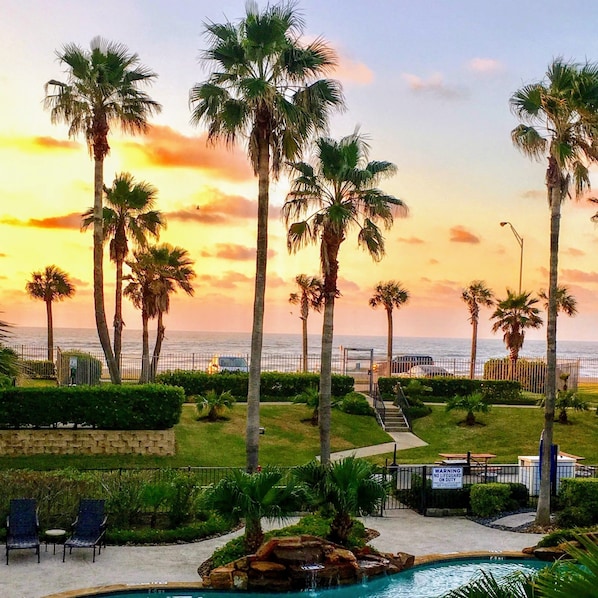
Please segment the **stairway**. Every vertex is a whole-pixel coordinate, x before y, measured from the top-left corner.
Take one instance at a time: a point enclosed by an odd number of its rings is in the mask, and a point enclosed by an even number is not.
[[[396,406],[389,402],[385,402],[385,413],[384,422],[382,422],[382,426],[386,432],[410,432],[410,429],[406,419],[400,407]]]

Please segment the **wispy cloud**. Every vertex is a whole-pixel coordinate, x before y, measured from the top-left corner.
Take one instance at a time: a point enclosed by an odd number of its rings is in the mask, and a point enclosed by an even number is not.
[[[14,137],[2,136],[0,139],[0,147],[9,147],[20,151],[31,152],[41,152],[49,150],[80,150],[82,146],[79,142],[68,140],[58,139],[48,136],[20,137]]]
[[[434,73],[426,79],[414,74],[404,73],[403,76],[408,85],[409,89],[416,93],[428,94],[446,99],[460,99],[467,96],[467,92],[459,87],[450,85],[445,82],[441,73]]]
[[[589,283],[598,283],[598,272],[585,272],[581,270],[575,269],[564,269],[561,273],[562,278],[568,282]]]
[[[581,257],[586,255],[586,252],[582,250],[572,247],[570,247],[565,250],[564,249],[564,253],[573,257]]]
[[[521,197],[527,199],[546,199],[546,191],[544,190],[531,189],[525,191],[521,193]]]
[[[495,59],[485,58],[476,57],[469,61],[467,65],[469,70],[478,73],[486,74],[500,72],[504,70],[504,65],[500,61]]]
[[[205,250],[201,252],[201,257],[208,257],[221,258],[236,261],[251,261],[255,260],[256,251],[254,247],[250,247],[234,244],[217,244],[212,251]],[[277,254],[274,250],[268,250],[268,256],[272,257]]]
[[[238,288],[239,285],[244,285],[254,280],[252,278],[238,272],[228,271],[219,277],[211,275],[202,275],[198,276],[198,283],[209,285],[210,289],[233,289]]]
[[[396,240],[401,243],[416,245],[417,244],[423,244],[424,240],[420,238],[416,237],[411,237],[407,238],[403,237],[400,237]]]
[[[464,226],[457,226],[453,227],[449,230],[450,236],[450,242],[460,243],[475,244],[480,244],[480,238],[463,227]]]
[[[26,220],[21,220],[10,217],[0,217],[0,224],[15,226],[50,229],[74,229],[79,230],[81,226],[81,213],[76,212],[65,215],[50,217],[39,219],[34,218]]]
[[[229,180],[242,181],[252,179],[254,175],[246,156],[240,148],[229,149],[223,144],[209,144],[205,133],[196,137],[188,137],[167,126],[160,126],[154,125],[142,139],[133,141],[126,141],[122,144],[139,152],[150,165],[168,168],[195,168],[211,172],[213,174]]]
[[[333,75],[344,83],[363,85],[370,85],[374,80],[374,72],[365,64],[363,62],[355,61],[345,56],[339,56],[338,64],[333,73]]]

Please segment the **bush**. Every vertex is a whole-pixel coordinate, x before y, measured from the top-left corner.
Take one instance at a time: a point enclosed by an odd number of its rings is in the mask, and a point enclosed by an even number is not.
[[[98,385],[102,374],[102,362],[90,354],[79,351],[65,351],[60,354],[59,366],[59,383],[62,385]]]
[[[598,479],[592,478],[562,478],[559,495],[560,504],[566,505],[565,509],[559,514],[558,518],[562,525],[569,527],[574,526],[586,526],[598,523]]]
[[[146,385],[108,385],[100,387],[82,386],[78,387],[10,388],[0,390],[0,426],[15,428],[27,426],[37,428],[69,423],[75,426],[84,425],[106,430],[161,429],[171,428],[179,421],[184,397],[183,389],[155,384]]]
[[[425,504],[426,508],[459,509],[469,509],[470,495],[471,485],[466,485],[460,489],[432,489],[432,483],[431,479],[427,479],[426,484],[426,497]],[[422,491],[423,479],[421,475],[416,473],[412,473],[411,478],[411,488],[407,490],[397,490],[396,494],[398,499],[407,506],[420,512],[422,503]]]
[[[494,483],[489,483],[485,484],[474,484],[471,488],[470,500],[472,513],[477,516],[482,517],[488,517],[505,510],[509,503],[511,495],[511,490],[508,484]]]
[[[374,414],[374,410],[370,405],[366,397],[360,393],[354,391],[349,393],[340,401],[339,406],[340,410],[346,413],[356,415],[363,415],[370,416]]]
[[[535,393],[544,394],[545,390],[546,362],[539,360],[517,359],[514,376],[514,380],[520,382],[522,389],[529,392]],[[491,359],[484,363],[484,378],[492,380],[508,380],[511,375],[511,360],[508,358]]]
[[[20,362],[22,373],[29,378],[36,379],[56,379],[56,370],[55,365],[52,361],[42,360],[24,360]]]
[[[516,508],[526,508],[529,504],[529,491],[526,485],[521,483],[511,482],[507,484],[510,490],[510,500],[516,503]]]

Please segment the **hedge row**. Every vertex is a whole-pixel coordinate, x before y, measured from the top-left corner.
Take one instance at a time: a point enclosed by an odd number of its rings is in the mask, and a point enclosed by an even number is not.
[[[229,373],[211,374],[195,371],[176,370],[161,373],[156,376],[157,383],[182,387],[187,397],[205,394],[208,390],[213,390],[219,393],[228,391],[240,402],[246,401],[248,390],[248,373]],[[319,375],[308,373],[296,373],[262,372],[260,393],[262,401],[289,401],[310,387],[319,387]],[[333,374],[332,379],[332,395],[336,397],[342,397],[354,390],[354,381],[353,377]]]
[[[535,404],[535,400],[524,398],[521,392],[521,385],[518,381],[502,380],[479,380],[464,378],[410,378],[382,377],[378,379],[378,384],[381,395],[388,398],[394,397],[396,393],[396,384],[400,382],[404,391],[410,380],[418,380],[433,391],[428,395],[435,400],[451,398],[457,395],[464,396],[477,392],[481,392],[486,401],[491,404]]]
[[[0,390],[0,426],[10,428],[33,427],[51,427],[60,424],[71,424],[75,426],[90,426],[94,428],[107,430],[166,429],[173,427],[179,420],[184,400],[183,389],[155,384],[150,385],[126,386],[110,385],[95,387],[65,387],[29,388],[15,387]]]
[[[559,503],[564,506],[563,510],[558,513],[558,524],[564,527],[574,527],[589,526],[598,524],[598,479],[590,478],[564,478],[560,480]]]

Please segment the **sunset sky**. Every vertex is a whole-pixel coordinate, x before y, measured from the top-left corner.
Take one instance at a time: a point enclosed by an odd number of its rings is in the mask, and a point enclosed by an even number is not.
[[[497,2],[425,0],[303,0],[297,4],[306,21],[306,40],[323,36],[339,55],[339,67],[332,76],[343,84],[347,110],[332,117],[330,135],[336,139],[351,133],[359,126],[370,142],[370,158],[395,162],[399,172],[380,186],[406,202],[411,213],[386,232],[386,257],[378,264],[358,248],[354,235],[342,245],[335,329],[340,334],[386,335],[385,313],[367,306],[377,282],[398,279],[411,293],[410,302],[395,314],[395,336],[469,337],[468,311],[460,298],[462,288],[475,279],[483,279],[502,298],[507,287],[518,288],[520,247],[509,228],[498,226],[509,220],[524,239],[523,289],[536,292],[548,285],[548,212],[544,183],[545,162],[532,163],[513,148],[509,133],[518,123],[509,110],[509,96],[522,85],[542,79],[552,58],[598,61],[598,4],[594,0]],[[56,327],[93,327],[91,232],[80,232],[80,214],[93,204],[93,166],[83,138],[69,140],[66,125],[52,125],[42,103],[46,81],[67,79],[55,55],[68,42],[87,48],[94,35],[124,44],[159,76],[148,93],[164,106],[147,136],[122,136],[117,130],[110,136],[111,151],[105,163],[105,184],[110,185],[116,173],[127,171],[158,188],[158,206],[169,223],[159,240],[186,248],[196,263],[195,297],[174,296],[165,326],[170,330],[250,331],[255,263],[256,182],[241,144],[233,153],[222,146],[207,146],[205,131],[190,124],[189,89],[210,73],[197,59],[206,42],[202,34],[204,22],[235,21],[245,13],[242,0],[101,0],[0,0],[0,318],[18,326],[45,326],[45,306],[28,298],[24,289],[31,272],[55,263],[70,274],[77,288],[75,299],[54,306]],[[590,202],[573,200],[564,205],[561,233],[560,280],[578,300],[580,314],[575,318],[559,317],[560,340],[595,340],[598,323],[598,228],[589,220],[596,210]],[[317,247],[288,256],[285,231],[278,214],[290,185],[285,177],[272,187],[269,264],[265,326],[266,332],[301,332],[297,309],[288,303],[297,273],[318,274]],[[107,259],[105,273],[108,322],[112,320],[114,269]],[[140,328],[140,314],[125,302],[126,327]],[[481,312],[480,336],[491,337],[488,310]],[[321,315],[310,318],[310,333],[320,331]],[[529,334],[527,338],[544,338],[543,330]]]

